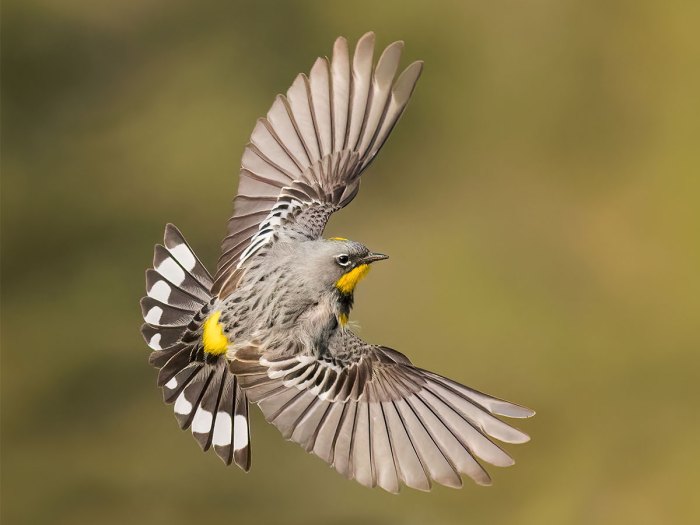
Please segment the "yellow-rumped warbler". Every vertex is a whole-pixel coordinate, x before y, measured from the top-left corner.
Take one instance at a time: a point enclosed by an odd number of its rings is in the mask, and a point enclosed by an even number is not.
[[[387,257],[344,238],[321,238],[328,216],[348,204],[358,192],[361,174],[374,158],[404,110],[422,70],[422,61],[412,63],[395,79],[403,42],[388,45],[373,68],[374,34],[368,33],[359,40],[351,60],[345,38],[336,39],[332,60],[318,58],[308,76],[299,74],[285,96],[279,94],[265,118],[259,119],[243,155],[234,215],[229,221],[216,274],[213,279],[174,226],[166,226],[164,244],[156,246],[153,268],[146,271],[147,295],[141,302],[144,320],[142,332],[152,350],[150,362],[160,370],[158,381],[182,428],[189,428],[203,449],[213,448],[228,465],[233,461],[246,471],[251,465],[248,401],[258,404],[264,415],[285,436],[332,465],[338,472],[363,484],[397,492],[402,484],[428,491],[432,481],[458,488],[464,473],[480,484],[490,484],[489,476],[476,458],[501,467],[514,462],[491,438],[510,443],[525,443],[529,436],[494,417],[530,418],[534,411],[487,395],[417,367],[398,351],[361,341],[347,326],[356,284],[366,274],[371,263]]]

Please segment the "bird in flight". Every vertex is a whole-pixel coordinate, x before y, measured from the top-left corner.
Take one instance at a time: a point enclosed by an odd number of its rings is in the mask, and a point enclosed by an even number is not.
[[[329,216],[350,203],[358,192],[361,176],[385,142],[405,108],[422,70],[422,61],[414,62],[396,76],[403,42],[389,44],[373,66],[375,34],[367,33],[358,41],[352,58],[345,38],[336,39],[331,59],[318,58],[308,75],[298,75],[285,95],[278,95],[266,116],[258,120],[243,154],[237,195],[215,275],[211,276],[175,226],[167,224],[163,244],[155,247],[153,268],[146,270],[147,296],[142,299],[143,335],[151,350],[150,363],[159,370],[158,379],[166,403],[173,403],[177,421],[183,429],[189,428],[203,450],[212,448],[223,461],[249,471],[251,463],[249,403],[253,403],[283,435],[324,460],[341,474],[366,486],[398,492],[402,485],[429,491],[433,482],[460,488],[463,474],[486,486],[491,480],[480,461],[501,467],[513,464],[511,457],[494,442],[525,443],[530,437],[496,417],[525,418],[534,415],[532,410],[485,394],[417,366],[398,351],[362,340],[347,326],[356,286],[373,263],[388,258],[353,240],[322,237]]]

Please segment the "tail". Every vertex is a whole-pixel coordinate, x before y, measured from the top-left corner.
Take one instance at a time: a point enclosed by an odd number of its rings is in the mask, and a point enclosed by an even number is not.
[[[146,271],[147,296],[140,301],[145,323],[140,330],[152,351],[149,362],[159,370],[158,386],[162,387],[165,403],[173,403],[177,420],[182,430],[191,427],[193,435],[203,450],[208,450],[213,445],[216,454],[228,465],[233,461],[245,471],[249,470],[251,457],[247,399],[235,376],[229,371],[225,355],[213,356],[202,352],[201,326],[214,300],[210,292],[213,282],[212,278],[174,225],[168,224],[165,229],[164,246],[156,244],[152,269]]]

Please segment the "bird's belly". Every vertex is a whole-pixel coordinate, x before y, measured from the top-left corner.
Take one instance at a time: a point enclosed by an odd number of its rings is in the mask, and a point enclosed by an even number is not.
[[[254,343],[265,347],[267,351],[279,356],[296,354],[300,352],[311,352],[318,355],[326,351],[329,338],[338,327],[338,323],[335,310],[330,303],[311,301],[302,302],[286,300],[282,297],[259,297],[252,301],[243,300],[232,302],[226,316],[225,333],[236,346]]]

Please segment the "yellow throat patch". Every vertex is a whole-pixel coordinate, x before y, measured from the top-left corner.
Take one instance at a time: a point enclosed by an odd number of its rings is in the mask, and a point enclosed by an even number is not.
[[[352,294],[358,282],[366,276],[370,268],[369,264],[361,264],[343,275],[335,284],[336,288],[342,293],[347,294]]]
[[[224,335],[223,327],[219,320],[221,312],[215,312],[206,319],[203,325],[203,333],[202,337],[204,349],[207,354],[220,355],[226,353],[229,345],[229,339]]]

